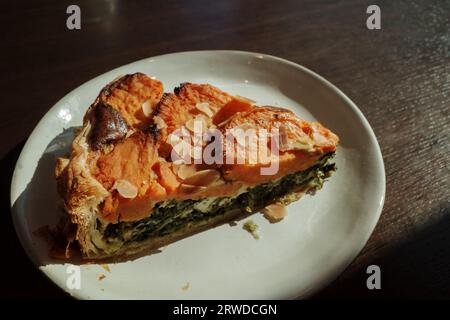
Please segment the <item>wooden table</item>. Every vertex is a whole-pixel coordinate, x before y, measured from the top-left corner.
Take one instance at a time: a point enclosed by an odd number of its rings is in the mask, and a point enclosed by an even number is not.
[[[17,240],[9,213],[9,188],[13,168],[24,142],[38,121],[57,100],[82,83],[113,68],[143,58],[176,51],[211,49],[232,49],[261,52],[286,58],[314,70],[342,89],[360,108],[371,124],[379,141],[385,161],[387,180],[387,192],[384,210],[378,225],[361,254],[336,281],[315,297],[322,298],[450,297],[450,207],[449,176],[450,95],[449,22],[450,2],[441,0],[415,1],[375,1],[381,9],[381,30],[367,30],[366,25],[366,8],[374,1],[263,1],[259,0],[171,1],[88,1],[34,0],[21,3],[14,1],[4,3],[0,12],[1,48],[1,84],[3,100],[1,104],[0,133],[1,184],[2,190],[1,240],[3,252],[1,295],[24,298],[66,298],[65,294],[55,287],[32,266]],[[380,265],[382,273],[382,290],[369,291],[366,287],[366,267],[372,264]],[[74,2],[81,7],[81,30],[69,31],[66,27],[66,7]]]

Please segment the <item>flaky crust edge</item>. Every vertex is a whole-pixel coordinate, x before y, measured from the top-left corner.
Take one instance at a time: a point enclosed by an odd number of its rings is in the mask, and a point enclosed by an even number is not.
[[[94,257],[99,254],[99,250],[92,241],[92,235],[96,231],[96,223],[99,205],[110,193],[91,175],[88,164],[89,147],[87,140],[91,129],[91,125],[90,121],[86,121],[83,127],[74,140],[72,144],[72,153],[70,159],[62,158],[58,158],[56,162],[55,173],[57,181],[58,191],[64,201],[64,208],[68,215],[71,223],[76,226],[75,240],[77,241],[84,257]]]

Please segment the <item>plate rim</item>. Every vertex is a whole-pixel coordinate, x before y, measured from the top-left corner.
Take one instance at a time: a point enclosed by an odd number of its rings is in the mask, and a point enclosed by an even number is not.
[[[345,102],[346,106],[350,108],[356,114],[367,133],[369,138],[375,149],[376,157],[373,158],[379,165],[380,174],[381,199],[372,218],[367,224],[367,230],[353,257],[336,268],[331,272],[322,278],[320,282],[315,285],[314,289],[308,290],[301,299],[305,299],[320,291],[339,277],[351,264],[359,255],[366,245],[374,230],[378,222],[383,211],[386,194],[386,175],[384,161],[380,146],[372,127],[367,119],[362,112],[352,100],[340,89],[321,75],[302,65],[286,59],[272,55],[263,53],[238,50],[194,50],[188,51],[172,52],[155,56],[147,57],[127,63],[106,71],[82,83],[70,91],[54,103],[45,113],[32,130],[25,143],[15,164],[10,187],[10,206],[12,219],[17,238],[26,254],[36,268],[61,291],[77,299],[93,299],[77,292],[70,292],[57,284],[50,274],[38,267],[39,258],[28,244],[23,234],[26,230],[21,230],[17,216],[19,213],[14,206],[15,201],[19,198],[20,194],[16,194],[17,185],[20,184],[17,180],[18,165],[25,157],[30,144],[39,129],[46,121],[50,116],[50,111],[68,97],[85,86],[108,73],[112,73],[117,70],[123,68],[148,60],[177,55],[216,54],[221,54],[238,55],[252,57],[256,57],[267,60],[273,60],[277,62],[285,64],[306,74],[318,81],[329,89]]]

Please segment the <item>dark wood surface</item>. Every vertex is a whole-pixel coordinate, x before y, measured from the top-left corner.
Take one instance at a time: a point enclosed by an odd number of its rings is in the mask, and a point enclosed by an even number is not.
[[[382,30],[367,30],[366,25],[366,8],[373,1],[264,1],[260,0],[170,1],[87,1],[35,0],[4,2],[0,11],[1,52],[0,85],[2,96],[0,126],[0,136],[2,228],[1,239],[3,255],[0,295],[21,298],[63,298],[67,297],[32,266],[17,240],[9,213],[9,188],[13,168],[24,142],[39,120],[57,100],[82,83],[113,68],[146,57],[177,51],[209,49],[232,49],[261,52],[286,58],[314,70],[342,89],[360,108],[371,124],[379,141],[385,162],[387,181],[386,203],[380,221],[363,251],[339,278],[314,298],[383,298],[400,297],[423,298],[450,298],[450,210],[449,173],[450,89],[449,24],[450,2],[441,0],[413,1],[377,0],[376,4],[380,6]],[[71,3],[79,4],[82,12],[82,30],[70,32],[66,27],[66,8]],[[370,291],[366,288],[366,267],[371,264],[380,265],[382,273],[382,290]]]

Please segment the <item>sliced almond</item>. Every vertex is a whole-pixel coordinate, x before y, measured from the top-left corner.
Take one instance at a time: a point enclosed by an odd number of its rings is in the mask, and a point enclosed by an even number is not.
[[[295,140],[290,143],[290,149],[293,150],[299,150],[312,151],[314,148],[314,146],[310,139],[300,139],[299,140]]]
[[[282,204],[275,203],[267,206],[261,211],[265,214],[264,215],[269,221],[273,223],[281,221],[287,214],[287,212],[286,207]]]
[[[167,128],[167,125],[163,119],[159,116],[155,116],[153,119],[158,129],[163,130],[161,129]]]
[[[185,124],[186,128],[191,132],[194,132],[194,127],[195,119],[193,118],[189,119]]]
[[[202,114],[200,114],[195,117],[201,118],[201,119],[205,124],[207,129],[208,128],[209,128],[214,125],[212,123],[212,118]]]
[[[185,160],[181,163],[185,162],[189,162],[189,159],[192,159],[193,155],[193,150],[194,148],[190,144],[183,140],[182,140],[177,143],[178,144],[173,145],[173,150],[171,151],[175,152],[178,157],[173,157],[176,158],[171,160],[174,162],[178,160]]]
[[[288,144],[280,145],[280,151],[297,150],[313,151],[313,145],[308,141],[301,141],[289,140]]]
[[[284,126],[280,126],[279,129],[279,146],[281,151],[283,151],[287,150],[289,142],[289,141],[287,133],[287,128]]]
[[[135,130],[131,129],[126,133],[125,139],[126,138],[127,139],[128,138],[136,132]]]
[[[283,125],[279,127],[279,151],[298,150],[302,150],[311,151],[313,148],[313,144],[311,140],[307,135],[302,132],[300,133]],[[291,137],[289,136],[289,132],[291,133]]]
[[[152,114],[153,110],[152,109],[151,101],[150,100],[146,100],[142,105],[142,110],[145,116],[148,117]]]
[[[209,104],[210,103],[197,103],[196,106],[197,109],[205,114],[209,117],[211,118],[214,114],[212,110],[210,109]]]
[[[170,134],[167,138],[167,143],[171,145],[172,145],[172,147],[176,145],[182,141],[181,137],[177,135],[172,133],[173,134]]]
[[[321,134],[321,133],[314,129],[312,137],[314,141],[315,144],[319,146],[327,145],[329,143],[327,138]]]
[[[245,123],[241,125],[233,128],[232,131],[233,136],[236,138],[236,153],[238,158],[242,159],[251,164],[256,164],[258,159],[259,145],[258,133],[255,128],[248,123]]]
[[[187,178],[182,182],[185,184],[199,186],[208,186],[214,183],[220,178],[220,173],[216,170],[212,169],[209,169],[205,170],[199,171]]]
[[[123,198],[127,198],[132,199],[136,197],[138,193],[138,188],[130,182],[129,181],[124,179],[121,179],[116,181],[114,187]]]
[[[202,135],[194,135],[192,141],[194,147],[200,147],[200,154],[198,155],[201,159],[202,154],[201,153],[201,147],[206,145],[206,139],[204,139]],[[194,152],[194,148],[193,150],[193,154],[195,154]]]
[[[207,121],[205,117],[200,115],[190,119],[186,122],[185,126],[190,132],[194,132],[196,126],[201,129],[201,132],[205,132],[207,128]]]
[[[180,179],[184,180],[190,177],[196,173],[197,171],[196,166],[194,165],[178,165],[176,171],[176,173]]]
[[[203,186],[197,186],[186,184],[181,184],[179,188],[179,190],[181,193],[188,194],[196,193],[201,191],[205,191],[207,188]]]

